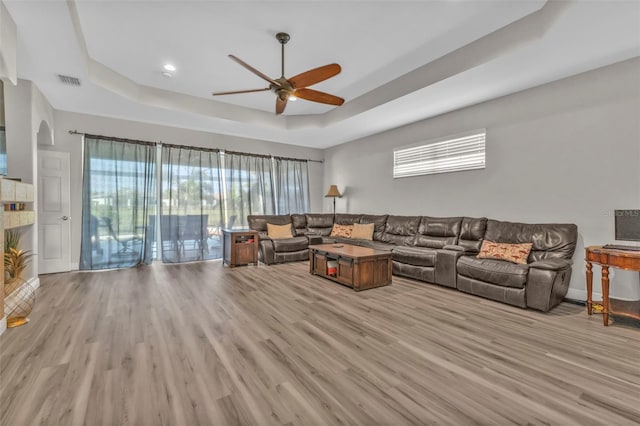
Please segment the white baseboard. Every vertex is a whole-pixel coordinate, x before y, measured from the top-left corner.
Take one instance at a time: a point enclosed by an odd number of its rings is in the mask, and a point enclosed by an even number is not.
[[[0,335],[1,335],[6,331],[7,327],[7,325],[6,316],[0,319]]]
[[[69,271],[75,271],[79,270],[79,262],[75,263],[72,263],[71,262]]]
[[[580,301],[586,301],[587,297],[586,290],[584,289],[577,289],[569,288],[565,298]],[[596,297],[601,298],[600,294],[596,295],[594,292],[593,296]]]
[[[587,294],[586,289],[579,289],[569,288],[566,297],[568,299],[576,300],[581,301],[587,301]],[[592,300],[602,300],[602,293],[596,290],[596,286],[594,282],[594,288],[592,294]],[[637,301],[634,299],[617,297],[613,297],[617,300],[630,301]],[[598,290],[599,290],[599,282],[598,284]]]

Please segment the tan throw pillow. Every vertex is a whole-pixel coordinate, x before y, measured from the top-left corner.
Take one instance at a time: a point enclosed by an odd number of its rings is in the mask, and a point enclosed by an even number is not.
[[[375,223],[369,223],[367,224],[354,224],[353,229],[351,234],[351,238],[353,239],[372,240],[373,238],[374,229]]]
[[[291,228],[291,224],[280,225],[276,225],[267,223],[267,232],[269,237],[273,239],[280,239],[291,238],[293,237]]]
[[[491,242],[493,241],[484,240],[477,258],[482,258],[503,260],[519,264],[526,264],[529,255],[532,248],[532,243],[512,244]]]
[[[350,238],[352,233],[352,230],[353,226],[351,225],[344,225],[334,224],[330,235],[332,237],[339,237]]]

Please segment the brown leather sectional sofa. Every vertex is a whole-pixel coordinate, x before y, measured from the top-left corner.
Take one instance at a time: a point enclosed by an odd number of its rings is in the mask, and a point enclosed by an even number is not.
[[[562,301],[567,292],[571,275],[572,257],[577,243],[577,226],[572,224],[530,224],[499,221],[485,218],[376,215],[352,214],[294,214],[271,216],[248,216],[249,227],[259,232],[259,260],[267,264],[307,260],[309,244],[338,242],[359,245],[392,252],[394,274],[457,289],[461,291],[518,306],[548,311]],[[534,243],[526,265],[499,260],[476,258],[484,239],[504,243]],[[334,223],[344,225],[359,223],[374,223],[373,240],[357,240],[330,236]],[[270,239],[267,234],[267,223],[280,225],[291,224],[293,237],[285,239]]]

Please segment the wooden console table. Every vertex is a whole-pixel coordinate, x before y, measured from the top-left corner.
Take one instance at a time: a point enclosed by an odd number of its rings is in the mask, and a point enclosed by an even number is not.
[[[620,250],[605,248],[601,246],[590,246],[585,249],[587,296],[587,306],[588,314],[592,315],[592,308],[594,304],[602,304],[603,312],[603,320],[604,326],[608,326],[609,313],[640,319],[640,315],[621,312],[610,312],[609,289],[609,267],[635,271],[640,271],[640,251],[636,251]],[[592,297],[593,277],[592,266],[593,262],[602,266],[602,301],[593,301]]]

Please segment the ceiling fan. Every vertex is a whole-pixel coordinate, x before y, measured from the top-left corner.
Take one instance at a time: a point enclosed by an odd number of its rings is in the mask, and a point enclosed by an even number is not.
[[[302,73],[288,79],[284,75],[284,47],[291,37],[286,33],[280,32],[276,34],[276,38],[281,44],[281,49],[282,53],[281,57],[282,73],[281,77],[274,79],[259,71],[235,56],[230,54],[230,58],[251,72],[270,83],[268,88],[223,92],[214,92],[213,96],[258,92],[271,90],[277,95],[276,100],[276,106],[275,110],[276,114],[282,114],[286,106],[288,100],[294,100],[298,98],[320,103],[334,105],[338,106],[344,104],[344,99],[330,94],[307,88],[308,87],[332,77],[340,73],[341,69],[340,65],[335,63],[319,67]]]

